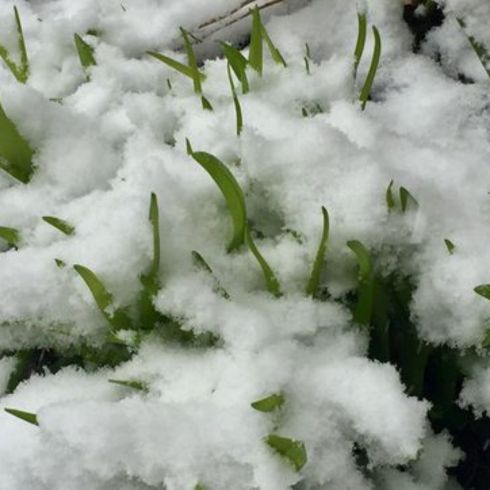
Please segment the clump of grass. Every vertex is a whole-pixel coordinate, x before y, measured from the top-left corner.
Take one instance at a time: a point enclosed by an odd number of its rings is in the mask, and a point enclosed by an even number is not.
[[[285,396],[281,393],[277,393],[251,403],[251,407],[258,411],[266,413],[272,412],[282,407],[285,401]]]
[[[201,165],[208,173],[219,187],[226,201],[227,205],[233,224],[233,237],[227,248],[228,252],[235,251],[245,243],[257,260],[262,270],[267,289],[272,294],[277,297],[281,295],[280,286],[275,274],[259,251],[255,244],[249,227],[244,194],[240,186],[231,172],[218,158],[211,154],[206,152],[194,152],[188,140],[187,142],[187,150],[195,161]]]
[[[0,226],[0,239],[4,240],[7,244],[9,248],[17,248],[20,240],[20,234],[18,230],[13,228],[8,227]]]
[[[11,415],[12,415],[30,424],[38,426],[39,424],[38,425],[37,415],[32,413],[10,408],[5,408],[4,410]]]
[[[277,453],[286,459],[291,466],[297,471],[300,471],[307,462],[307,454],[305,446],[303,442],[284,437],[274,434],[270,434],[265,439],[266,444],[272,448]]]
[[[375,25],[372,28],[374,39],[374,48],[370,67],[365,81],[360,93],[359,98],[361,105],[362,110],[365,110],[365,108],[369,99],[376,74],[378,68],[381,55],[381,38],[378,30]],[[359,62],[357,61],[356,69]]]
[[[30,181],[34,173],[35,168],[33,162],[33,158],[34,152],[29,143],[19,132],[15,125],[5,112],[0,104],[0,169],[6,172],[12,177],[25,184]]]
[[[42,216],[43,221],[44,221],[60,231],[61,232],[69,237],[75,233],[75,227],[70,224],[64,220],[53,216]]]
[[[404,213],[411,208],[415,210],[418,206],[418,202],[415,198],[405,187],[401,186],[399,189],[399,207],[403,214]],[[386,201],[388,209],[390,212],[397,209],[398,205],[393,190],[394,181],[392,180],[389,184],[387,188],[386,195]]]
[[[9,52],[6,47],[0,44],[0,56],[16,79],[21,83],[26,83],[29,75],[29,64],[25,41],[19,14],[16,6],[13,7],[17,32],[18,44],[18,48],[20,55],[20,64],[18,65],[13,61]]]

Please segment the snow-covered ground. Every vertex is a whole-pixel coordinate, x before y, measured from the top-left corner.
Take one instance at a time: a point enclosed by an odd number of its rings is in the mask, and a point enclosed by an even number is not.
[[[38,414],[39,428],[0,412],[0,490],[164,489],[290,489],[333,490],[457,488],[444,471],[461,456],[446,434],[433,435],[427,417],[430,403],[408,395],[394,366],[367,359],[367,335],[353,321],[344,299],[356,287],[356,260],[345,242],[356,239],[383,257],[385,270],[403,270],[417,279],[411,312],[421,338],[461,348],[480,346],[490,325],[490,302],[473,292],[476,285],[490,283],[490,81],[456,19],[464,18],[468,34],[490,46],[490,4],[485,0],[447,0],[445,24],[430,33],[419,55],[412,54],[412,36],[402,18],[402,3],[394,0],[285,2],[268,20],[267,30],[289,64],[286,69],[267,57],[263,77],[249,71],[251,91],[240,97],[244,123],[242,135],[236,137],[234,108],[224,59],[213,58],[218,31],[201,52],[207,77],[202,89],[215,111],[203,111],[190,80],[144,53],[152,49],[185,61],[180,45],[179,25],[198,33],[202,24],[241,5],[241,0],[21,0],[15,2],[21,15],[32,71],[24,86],[0,63],[0,103],[35,150],[35,177],[25,186],[0,172],[0,225],[21,230],[20,249],[0,253],[0,350],[13,352],[31,348],[67,349],[84,341],[92,345],[103,340],[108,327],[85,284],[70,266],[81,263],[97,273],[120,305],[130,305],[140,290],[139,276],[148,268],[152,255],[152,232],[147,217],[151,191],[159,197],[162,287],[154,301],[161,312],[180,319],[189,330],[215,333],[222,341],[213,349],[188,349],[148,338],[128,363],[88,373],[70,366],[53,375],[35,375],[0,400],[0,405]],[[276,299],[264,290],[262,272],[250,252],[225,253],[232,228],[223,197],[210,177],[186,152],[186,137],[195,149],[212,153],[227,164],[245,191],[251,221],[262,234],[257,244],[278,277],[285,295]],[[358,9],[366,9],[369,25],[376,25],[382,37],[382,59],[366,111],[362,111],[357,97],[368,70],[373,47],[370,29],[356,83],[352,73]],[[305,297],[304,290],[322,231],[321,205],[330,211],[330,235],[323,280],[332,297],[324,302]],[[462,403],[483,412],[490,408],[490,368],[480,359],[462,393]],[[305,443],[309,460],[298,473],[263,442],[271,432]],[[389,212],[384,195],[391,180],[409,190],[420,206],[404,214]],[[16,36],[11,0],[1,0],[0,41],[15,52]],[[75,32],[96,48],[88,82],[72,41]],[[276,415],[252,410],[250,403],[277,392],[285,393],[285,404]],[[202,253],[231,298],[221,297],[207,274],[193,266],[192,250]],[[367,449],[376,480],[358,470],[352,450],[355,444]],[[49,214],[73,223],[77,233],[67,237],[40,219]],[[150,386],[147,394],[109,383],[107,379],[139,379]],[[0,360],[0,390],[4,391],[15,361],[7,356]],[[243,39],[243,24],[225,31],[228,40]],[[311,49],[310,74],[305,73],[305,42]],[[464,85],[456,77],[461,72],[476,82]],[[399,465],[414,463],[411,473],[401,472]],[[59,269],[53,259],[61,259],[69,266]],[[449,255],[444,238],[456,245]],[[430,56],[440,52],[440,64]]]

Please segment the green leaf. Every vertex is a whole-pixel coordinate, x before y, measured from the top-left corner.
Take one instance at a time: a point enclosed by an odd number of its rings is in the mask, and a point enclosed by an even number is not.
[[[184,28],[180,27],[180,30],[182,34],[185,48],[188,60],[189,69],[190,69],[193,81],[194,91],[197,94],[202,94],[201,76],[199,71],[195,54],[187,32]]]
[[[39,425],[37,419],[37,415],[32,413],[27,412],[15,409],[7,408],[3,409],[8,413],[24,421],[37,426]]]
[[[213,179],[220,189],[225,199],[232,219],[234,231],[232,239],[228,246],[228,251],[232,251],[237,249],[245,242],[246,216],[245,199],[242,191],[238,183],[228,168],[217,158],[211,154],[204,152],[192,152],[191,157],[204,168]]]
[[[284,58],[277,47],[273,44],[272,40],[269,35],[263,24],[262,25],[262,33],[263,37],[265,40],[271,55],[273,59],[276,63],[281,64],[285,67],[287,67],[287,64]]]
[[[273,394],[267,397],[251,403],[251,405],[255,410],[267,413],[268,412],[272,412],[280,407],[284,404],[285,400],[284,396],[280,393],[278,394]]]
[[[42,219],[47,223],[54,227],[66,235],[73,235],[75,231],[75,228],[67,222],[61,219],[51,216],[43,216]]]
[[[116,330],[132,329],[132,323],[130,319],[122,309],[118,309],[113,312],[111,310],[113,307],[113,300],[112,296],[94,272],[83,266],[78,264],[73,267],[86,284],[90,291],[98,307],[112,327]]]
[[[400,195],[400,200],[401,204],[402,212],[406,212],[410,202],[414,207],[418,207],[418,203],[417,201],[409,191],[404,187],[400,187],[399,193]]]
[[[17,32],[18,42],[18,47],[21,57],[20,66],[13,62],[8,51],[4,46],[0,44],[0,55],[11,72],[20,83],[26,83],[29,73],[29,65],[26,47],[20,17],[17,9],[14,5],[14,14]]]
[[[444,239],[444,242],[450,255],[453,255],[456,247],[452,241],[448,239]]]
[[[63,260],[56,258],[54,260],[58,268],[62,269],[67,266],[66,265],[66,264]]]
[[[193,79],[193,72],[190,67],[179,62],[171,58],[159,53],[151,51],[147,51],[147,54],[164,63],[168,66],[172,68],[182,74],[192,79]],[[204,74],[200,74],[201,82],[204,78]]]
[[[361,106],[362,110],[364,110],[370,95],[372,87],[376,74],[378,68],[381,55],[381,40],[379,32],[377,28],[374,26],[372,27],[374,38],[374,47],[372,59],[369,71],[364,84],[361,91],[359,98],[361,102]]]
[[[366,247],[358,240],[354,240],[346,242],[348,246],[355,254],[358,262],[359,270],[359,278],[362,280],[368,279],[370,277],[372,270],[372,266],[370,254]]]
[[[0,168],[22,183],[28,183],[31,179],[34,172],[34,166],[32,161],[34,152],[29,144],[18,131],[14,123],[8,117],[0,104]]]
[[[250,230],[248,225],[246,226],[245,235],[247,244],[250,250],[257,260],[262,270],[267,290],[276,297],[280,297],[282,295],[280,285],[273,271],[270,267],[265,259],[261,254],[255,244],[251,235]]]
[[[323,221],[323,229],[320,242],[313,266],[311,274],[306,287],[306,295],[314,297],[317,293],[320,281],[321,272],[325,257],[326,250],[329,234],[329,216],[325,207],[322,207]]]
[[[230,66],[229,62],[227,65],[227,71],[230,85],[232,93],[235,109],[236,117],[236,131],[238,136],[240,135],[243,127],[243,118],[242,114],[241,107],[236,91],[232,77]]]
[[[242,93],[245,94],[249,91],[249,84],[246,72],[246,69],[248,65],[248,61],[236,48],[231,45],[227,43],[222,42],[221,45],[223,53],[232,69],[239,80],[242,86]]]
[[[252,68],[261,75],[263,71],[263,41],[262,22],[260,16],[260,12],[257,6],[252,11],[252,27],[250,43],[249,50],[249,63]]]
[[[195,250],[191,252],[194,264],[199,269],[205,272],[211,276],[213,280],[214,284],[214,290],[223,296],[224,298],[228,299],[231,297],[228,293],[221,285],[218,279],[215,275],[212,269],[204,258]]]
[[[474,288],[474,291],[479,295],[489,300],[490,300],[490,284],[482,284],[484,285],[480,285]]]
[[[361,60],[365,45],[366,40],[367,28],[367,21],[365,13],[358,13],[358,35],[354,53],[354,79],[356,79],[358,67]]]
[[[386,201],[389,212],[390,211],[394,208],[396,204],[392,189],[394,182],[395,181],[391,180],[388,187],[386,191]]]
[[[6,389],[6,394],[10,394],[14,392],[19,384],[23,381],[29,378],[35,368],[36,362],[36,350],[22,350],[15,353],[16,362],[15,366],[9,377]]]
[[[129,388],[147,393],[149,391],[149,387],[147,383],[141,381],[135,380],[125,380],[109,379],[108,381],[111,383],[119,385],[124,387]]]
[[[204,96],[201,96],[201,103],[204,110],[206,110],[213,111],[213,107],[209,100]]]
[[[75,32],[74,37],[75,44],[81,64],[84,69],[88,69],[91,65],[92,66],[96,65],[96,61],[94,55],[94,49],[87,43],[77,34]]]
[[[307,462],[307,454],[305,446],[303,442],[285,438],[274,434],[270,434],[265,438],[265,442],[280,455],[288,460],[288,461],[296,471],[300,471]]]
[[[6,227],[0,226],[0,239],[2,239],[11,247],[17,248],[18,245],[20,240],[20,235],[17,229]]]
[[[481,43],[477,41],[473,36],[466,35],[468,40],[479,60],[486,72],[490,78],[490,56],[489,52],[485,46]],[[459,24],[464,32],[465,26],[465,22],[460,18],[456,18]]]

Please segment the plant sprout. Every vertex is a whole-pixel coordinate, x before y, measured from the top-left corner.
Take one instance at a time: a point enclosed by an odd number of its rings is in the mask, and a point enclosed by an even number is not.
[[[371,93],[372,86],[375,78],[379,63],[381,54],[381,40],[379,32],[377,28],[374,26],[372,27],[374,38],[374,47],[372,59],[371,63],[366,79],[362,88],[360,94],[359,98],[361,102],[361,107],[363,111],[366,106]]]
[[[325,207],[322,207],[323,223],[323,229],[321,239],[310,276],[306,288],[306,294],[313,297],[316,295],[319,285],[321,272],[325,256],[329,233],[329,216]]]
[[[255,410],[266,413],[275,411],[275,410],[280,408],[284,404],[285,400],[284,395],[280,393],[276,394],[273,394],[265,398],[256,401],[250,404]]]
[[[75,232],[75,228],[70,224],[62,219],[51,216],[44,216],[42,217],[43,221],[44,221],[60,231],[64,234],[69,236],[74,234]]]
[[[307,454],[305,446],[303,442],[294,440],[276,435],[277,434],[270,434],[265,438],[265,442],[276,452],[288,461],[296,471],[300,471],[307,462]]]
[[[30,424],[38,426],[39,424],[38,425],[37,415],[32,413],[10,408],[5,408],[4,410],[11,415],[12,415]]]

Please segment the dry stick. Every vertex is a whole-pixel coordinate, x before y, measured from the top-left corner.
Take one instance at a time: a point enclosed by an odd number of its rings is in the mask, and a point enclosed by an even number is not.
[[[218,17],[212,19],[198,26],[199,29],[206,27],[227,18],[240,10],[244,7],[250,4],[255,2],[257,0],[245,0],[244,2],[240,4],[240,5],[229,12],[225,14]]]
[[[205,39],[210,36],[222,29],[228,27],[245,18],[251,14],[250,10],[245,13],[216,28],[201,36],[201,39]],[[262,10],[273,6],[283,2],[285,0],[272,0],[265,4],[256,7],[260,10]],[[226,16],[222,17],[225,18],[229,17],[233,13],[231,13]],[[249,0],[245,5],[251,3]]]

